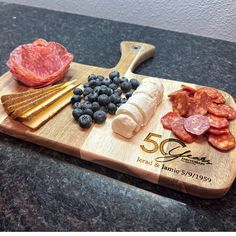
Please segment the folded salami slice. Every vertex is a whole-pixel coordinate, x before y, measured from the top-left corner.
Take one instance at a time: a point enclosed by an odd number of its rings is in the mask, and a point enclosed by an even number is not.
[[[31,44],[27,44],[21,45],[14,49],[10,56],[9,60],[7,61],[7,65],[14,76],[18,80],[24,84],[31,87],[42,87],[54,83],[59,80],[65,75],[68,70],[69,66],[73,59],[73,55],[67,51],[65,47],[58,43],[54,42],[48,42],[42,39],[39,39]]]

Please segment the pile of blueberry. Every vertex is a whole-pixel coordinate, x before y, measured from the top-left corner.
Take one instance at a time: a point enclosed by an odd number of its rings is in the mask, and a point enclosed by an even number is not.
[[[120,75],[118,71],[114,71],[109,74],[109,78],[105,78],[101,75],[92,74],[88,76],[88,81],[83,85],[84,89],[75,88],[73,92],[74,94],[71,99],[71,103],[73,107],[73,111],[72,114],[74,118],[79,124],[83,128],[90,128],[93,122],[100,124],[104,123],[107,117],[107,113],[114,115],[116,112],[117,108],[127,101],[128,98],[132,96],[133,91],[140,85],[139,81],[135,79],[128,80],[128,79],[124,77],[120,78]]]

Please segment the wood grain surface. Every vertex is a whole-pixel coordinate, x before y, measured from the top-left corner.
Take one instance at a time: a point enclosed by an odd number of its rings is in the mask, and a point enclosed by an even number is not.
[[[164,98],[149,123],[136,135],[130,139],[126,139],[112,132],[111,125],[112,117],[108,118],[105,124],[101,125],[93,125],[90,129],[86,130],[80,128],[71,115],[72,109],[69,104],[40,128],[35,131],[31,130],[19,122],[11,119],[5,112],[1,103],[0,108],[0,131],[9,135],[90,161],[146,180],[151,182],[172,188],[187,193],[201,197],[208,198],[218,198],[224,195],[228,191],[234,180],[236,175],[236,148],[228,152],[221,152],[210,146],[205,137],[191,144],[184,144],[179,140],[168,130],[163,129],[159,119],[171,109],[171,105],[166,95],[180,88],[181,82],[161,78],[163,84],[165,89]],[[133,70],[141,63],[154,55],[155,47],[151,45],[137,42],[124,42],[121,42],[121,58],[117,65],[113,68],[102,68],[76,63],[72,63],[68,73],[64,81],[76,79],[78,83],[82,83],[86,81],[89,73],[100,74],[107,77],[110,72],[117,69],[121,75],[130,79],[133,78],[140,80],[148,76],[134,74]],[[8,72],[0,78],[0,95],[15,92],[23,91],[29,88],[20,84],[12,78],[11,72]],[[226,103],[236,108],[233,98],[227,93],[222,91],[226,99]],[[230,129],[234,136],[236,136],[236,120],[230,123]],[[199,85],[188,84],[195,88]],[[188,156],[182,154],[188,151]]]

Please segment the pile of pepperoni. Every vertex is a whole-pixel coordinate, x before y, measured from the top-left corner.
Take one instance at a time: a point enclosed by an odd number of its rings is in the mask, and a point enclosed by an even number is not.
[[[208,87],[203,87],[196,89],[182,84],[182,89],[176,91],[168,95],[172,104],[173,111],[168,113],[160,119],[164,128],[171,130],[178,138],[187,143],[193,143],[199,136],[206,135],[210,144],[219,150],[224,151],[229,151],[235,147],[235,139],[229,129],[229,122],[236,118],[236,110],[230,106],[225,104],[225,98],[220,92],[215,89]]]

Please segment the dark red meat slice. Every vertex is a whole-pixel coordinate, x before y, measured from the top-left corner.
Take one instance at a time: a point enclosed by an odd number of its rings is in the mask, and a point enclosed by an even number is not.
[[[183,90],[187,91],[189,94],[190,95],[194,95],[196,91],[197,90],[189,86],[182,84],[181,86]]]
[[[223,128],[227,128],[229,125],[229,123],[227,119],[223,117],[218,117],[211,114],[209,114],[208,117],[211,128],[212,127],[220,129]]]
[[[173,123],[172,121],[171,128],[173,132],[178,138],[187,143],[192,143],[195,139],[195,137],[186,131],[184,127],[184,118],[178,118],[180,119],[176,119]]]
[[[229,132],[230,133],[219,135],[209,134],[208,140],[211,145],[220,150],[224,151],[228,151],[234,148],[235,146],[235,139],[233,135]]]
[[[225,103],[225,99],[223,95],[219,92],[218,95],[218,97],[212,100],[214,103],[220,104],[224,104]]]
[[[232,107],[228,105],[221,105],[222,108],[226,111],[227,111],[228,114],[227,115],[228,120],[234,120],[236,117],[236,110]]]
[[[67,51],[65,47],[58,43],[54,42],[48,42],[40,38],[31,44],[25,44],[17,47],[11,54],[7,64],[15,78],[28,86],[35,87],[40,87],[48,85],[54,83],[59,80],[65,75],[68,70],[70,64],[73,59],[73,55]]]
[[[173,111],[178,113],[182,116],[186,115],[186,114],[188,111],[188,96],[185,92],[181,92],[181,94],[179,91],[179,93],[175,95],[172,99],[172,107]]]
[[[168,112],[166,115],[161,118],[161,122],[164,128],[167,129],[171,130],[171,126],[172,122],[176,120],[177,119],[179,119],[180,115],[178,113],[174,112]]]
[[[210,113],[216,116],[221,117],[228,117],[228,112],[225,108],[224,110],[224,105],[220,105],[213,103],[212,103],[208,105],[208,109],[209,113]]]
[[[215,89],[208,87],[202,87],[198,89],[197,90],[194,95],[195,100],[196,99],[199,99],[201,95],[203,92],[207,94],[211,99],[215,99],[219,96],[219,92]]]
[[[229,133],[229,129],[227,128],[219,129],[211,127],[210,128],[208,131],[210,134],[219,135],[225,134]]]
[[[210,127],[209,121],[207,116],[198,115],[194,115],[189,117],[185,119],[184,120],[184,128],[190,133],[196,135],[201,135],[207,131]]]
[[[198,114],[202,115],[206,115],[208,110],[207,111],[207,106],[210,101],[209,102],[209,98],[206,93],[202,93],[199,99],[189,98],[188,101],[188,111],[186,116],[189,117],[189,116]]]

